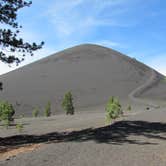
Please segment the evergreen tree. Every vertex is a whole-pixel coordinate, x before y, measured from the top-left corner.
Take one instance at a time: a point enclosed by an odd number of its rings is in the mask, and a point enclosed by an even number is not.
[[[130,113],[131,109],[131,107],[130,104],[127,108],[127,112],[128,110]]]
[[[30,43],[24,41],[22,38],[18,37],[20,30],[23,27],[19,25],[17,21],[17,14],[20,9],[26,7],[30,6],[33,3],[30,1],[28,2],[24,0],[1,0],[0,3],[0,24],[5,28],[0,28],[0,45],[3,49],[0,50],[0,60],[3,62],[9,63],[10,64],[14,62],[15,62],[18,64],[22,61],[24,56],[25,56],[25,53],[30,53],[30,55],[33,55],[33,51],[34,51],[41,48],[44,43],[42,42],[38,45],[35,43],[30,44]],[[14,55],[14,52],[21,52],[22,54],[22,58],[18,57],[19,56]],[[5,50],[6,50],[10,51],[11,55],[7,56]]]
[[[28,54],[33,55],[33,52],[41,48],[44,44],[44,42],[39,43],[41,44],[31,43],[27,42],[23,40],[19,34],[22,27],[17,21],[17,15],[19,10],[25,7],[29,7],[32,3],[31,1],[21,0],[0,0],[0,61],[1,61],[8,64],[16,63],[17,65],[24,60],[25,56]],[[0,90],[2,90],[2,84],[0,81]],[[20,55],[17,54],[19,51]]]
[[[51,116],[51,104],[52,103],[48,102],[45,108],[45,116],[47,117]]]
[[[37,117],[39,114],[39,108],[37,107],[33,110],[32,115],[33,117]]]
[[[73,104],[73,100],[72,93],[71,92],[67,92],[64,97],[62,104],[62,106],[66,113],[68,116],[68,114],[73,115],[75,110]]]
[[[105,109],[106,111],[106,122],[109,123],[110,123],[112,119],[116,119],[117,118],[121,115],[123,114],[123,112],[121,108],[121,106],[118,99],[117,99],[113,97],[111,97],[108,102]]]
[[[4,121],[8,122],[6,121],[10,122],[13,121],[13,117],[15,113],[15,111],[12,105],[13,104],[10,104],[6,101],[1,101],[0,104],[0,121]]]

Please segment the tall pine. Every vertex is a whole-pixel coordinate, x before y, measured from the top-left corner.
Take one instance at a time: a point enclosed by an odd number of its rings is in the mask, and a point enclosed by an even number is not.
[[[67,115],[69,115],[67,114],[73,115],[75,110],[73,104],[73,99],[72,94],[70,91],[66,93],[63,99],[62,106]]]

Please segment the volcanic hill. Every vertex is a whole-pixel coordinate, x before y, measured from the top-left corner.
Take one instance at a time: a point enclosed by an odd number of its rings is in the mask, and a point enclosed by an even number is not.
[[[26,115],[31,115],[33,108],[37,106],[43,109],[47,102],[51,102],[53,111],[60,112],[62,99],[66,92],[71,91],[73,95],[76,109],[104,105],[110,96],[116,96],[123,100],[129,100],[128,95],[129,97],[136,95],[131,93],[137,88],[136,96],[150,97],[166,99],[166,83],[163,82],[164,76],[147,66],[139,62],[135,59],[131,58],[116,51],[105,47],[89,44],[84,44],[64,50],[38,61],[25,66],[16,70],[0,76],[0,79],[3,83],[3,90],[0,94],[0,99],[7,100],[13,103],[15,108],[17,109],[17,113],[23,113]],[[145,84],[152,76],[153,72],[156,74],[155,78],[140,90],[138,88]]]

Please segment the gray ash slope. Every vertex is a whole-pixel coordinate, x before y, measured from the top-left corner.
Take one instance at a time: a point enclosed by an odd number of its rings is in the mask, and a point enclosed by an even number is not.
[[[6,74],[0,76],[0,81],[4,82],[4,90],[0,94],[0,99],[8,100],[13,103],[17,110],[18,114],[23,113],[27,115],[31,115],[32,109],[37,106],[43,109],[47,102],[51,100],[53,111],[61,111],[61,103],[63,95],[70,90],[73,94],[76,108],[97,106],[104,104],[110,96],[116,96],[122,99],[127,99],[128,94],[133,90],[145,82],[151,76],[151,68],[137,61],[111,49],[96,45],[86,44],[70,48],[38,61]],[[162,79],[163,76],[159,74]]]

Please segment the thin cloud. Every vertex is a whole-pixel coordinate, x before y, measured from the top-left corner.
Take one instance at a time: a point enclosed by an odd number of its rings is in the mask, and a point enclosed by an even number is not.
[[[116,20],[116,19],[112,17],[110,13],[115,16],[115,15],[122,14],[128,10],[126,8],[122,9],[119,10],[119,6],[128,2],[128,0],[97,0],[65,0],[63,1],[56,1],[52,4],[51,5],[46,13],[47,16],[50,21],[54,27],[58,35],[59,33],[59,37],[63,38],[71,36],[74,34],[81,35],[82,33],[85,34],[91,31],[92,28],[103,26],[114,26],[125,27],[128,25],[125,23],[121,23],[117,21]],[[104,16],[103,12],[105,12]]]
[[[117,48],[118,47],[119,48],[124,46],[120,43],[108,40],[100,40],[98,41],[93,41],[92,43],[100,45],[107,47],[113,48]]]

